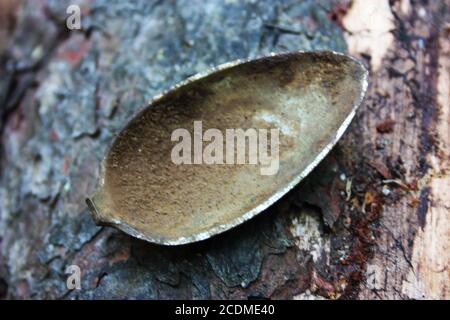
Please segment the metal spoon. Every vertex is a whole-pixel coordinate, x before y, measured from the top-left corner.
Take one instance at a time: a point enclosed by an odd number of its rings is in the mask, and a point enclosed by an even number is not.
[[[352,57],[334,52],[297,52],[273,55],[249,61],[236,61],[219,66],[207,72],[192,77],[152,100],[149,105],[132,118],[113,142],[102,163],[99,183],[95,196],[86,200],[97,224],[113,226],[137,238],[164,245],[179,245],[206,239],[236,226],[260,213],[280,198],[302,180],[327,154],[347,128],[363,98],[367,87],[368,72],[362,64]],[[262,174],[262,162],[238,164],[207,164],[196,158],[199,164],[178,164],[173,161],[174,148],[177,142],[171,140],[174,130],[185,128],[194,140],[208,129],[215,128],[226,137],[226,129],[253,129],[257,132],[274,129],[279,131],[277,171],[271,174]],[[194,132],[194,121],[201,121],[202,133]],[[192,149],[189,157],[194,160],[199,141]],[[268,139],[270,152],[276,150],[272,140]]]

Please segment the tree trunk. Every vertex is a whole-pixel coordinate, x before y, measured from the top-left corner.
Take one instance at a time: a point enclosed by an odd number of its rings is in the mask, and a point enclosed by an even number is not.
[[[80,1],[82,30],[67,30],[66,23],[68,1],[27,1],[13,7],[1,0],[0,8],[7,7],[16,18],[14,30],[1,39],[0,120],[2,153],[0,160],[0,296],[8,298],[210,298],[214,299],[249,298],[341,299],[356,298],[450,298],[449,272],[450,208],[450,107],[449,100],[450,48],[449,5],[448,1],[335,1],[206,1],[144,1],[130,4],[120,1]],[[212,239],[189,245],[166,247],[142,242],[114,229],[95,225],[84,202],[85,197],[93,194],[97,181],[99,164],[109,143],[125,122],[153,96],[185,78],[210,66],[239,58],[254,57],[271,52],[321,49],[347,51],[365,61],[371,72],[369,91],[350,128],[330,154],[303,182],[264,213],[246,223]],[[66,287],[66,267],[77,264],[81,270],[81,290]]]

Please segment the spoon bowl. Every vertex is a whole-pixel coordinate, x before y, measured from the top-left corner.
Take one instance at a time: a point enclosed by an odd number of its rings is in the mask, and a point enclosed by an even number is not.
[[[154,100],[130,120],[114,140],[102,163],[99,184],[95,195],[86,201],[97,223],[115,227],[135,237],[159,244],[176,245],[202,240],[236,226],[258,214],[279,199],[297,184],[323,159],[347,128],[363,98],[367,87],[368,72],[360,62],[346,55],[333,52],[297,52],[269,56],[248,61],[238,61],[219,66],[208,72],[190,78]],[[277,152],[275,166],[270,174],[263,174],[261,163],[217,164],[205,164],[194,152],[205,149],[210,142],[205,134],[208,129],[215,129],[222,133],[225,141],[227,129],[235,129],[278,132],[277,146],[268,136],[268,150]],[[181,140],[173,141],[173,134],[178,128],[189,134],[192,143],[191,154],[182,154],[191,159],[192,164],[180,164],[173,161],[174,148]],[[196,131],[195,124],[201,124],[201,132]],[[223,153],[225,157],[227,147],[224,140]],[[237,148],[232,155],[237,156]],[[250,151],[245,155],[250,159]]]

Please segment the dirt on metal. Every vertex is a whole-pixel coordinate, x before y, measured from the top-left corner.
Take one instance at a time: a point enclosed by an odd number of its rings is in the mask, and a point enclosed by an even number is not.
[[[281,197],[307,175],[328,152],[340,137],[350,122],[363,98],[367,85],[367,70],[359,61],[345,55],[332,52],[297,52],[270,56],[248,61],[237,61],[217,67],[205,74],[199,74],[176,86],[168,92],[156,98],[130,121],[113,142],[102,164],[101,176],[96,195],[86,200],[97,223],[116,227],[136,237],[155,243],[170,245],[182,244],[201,240],[229,229],[251,218],[265,209]],[[202,121],[203,131],[214,127],[225,134],[225,129],[279,129],[279,171],[274,175],[261,175],[260,165],[244,164],[238,165],[222,164],[208,165],[204,164],[176,165],[171,160],[172,149],[177,142],[171,141],[172,132],[179,128],[185,128],[193,135],[194,121]]]

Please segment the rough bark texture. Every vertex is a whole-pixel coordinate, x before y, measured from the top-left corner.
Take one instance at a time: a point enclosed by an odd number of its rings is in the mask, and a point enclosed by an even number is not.
[[[65,25],[67,1],[25,1],[11,11],[16,13],[14,32],[2,40],[0,90],[1,165],[0,208],[0,296],[10,298],[350,298],[450,298],[449,250],[450,124],[449,87],[449,1],[381,1],[367,18],[382,12],[392,28],[373,37],[377,29],[359,30],[351,22],[363,13],[358,11],[358,2],[334,1],[145,1],[130,3],[100,0],[93,2],[79,2],[82,8],[82,31],[68,31]],[[113,229],[95,227],[83,199],[95,190],[99,162],[108,144],[122,125],[154,95],[183,79],[210,66],[238,58],[253,57],[273,51],[329,49],[346,52],[348,42],[350,52],[361,57],[372,70],[368,95],[346,135],[323,162],[306,180],[266,212],[237,228],[206,241],[178,247],[161,247],[137,240]],[[80,266],[82,273],[82,290],[66,289],[66,267],[73,264]],[[362,31],[370,34],[357,37]]]

